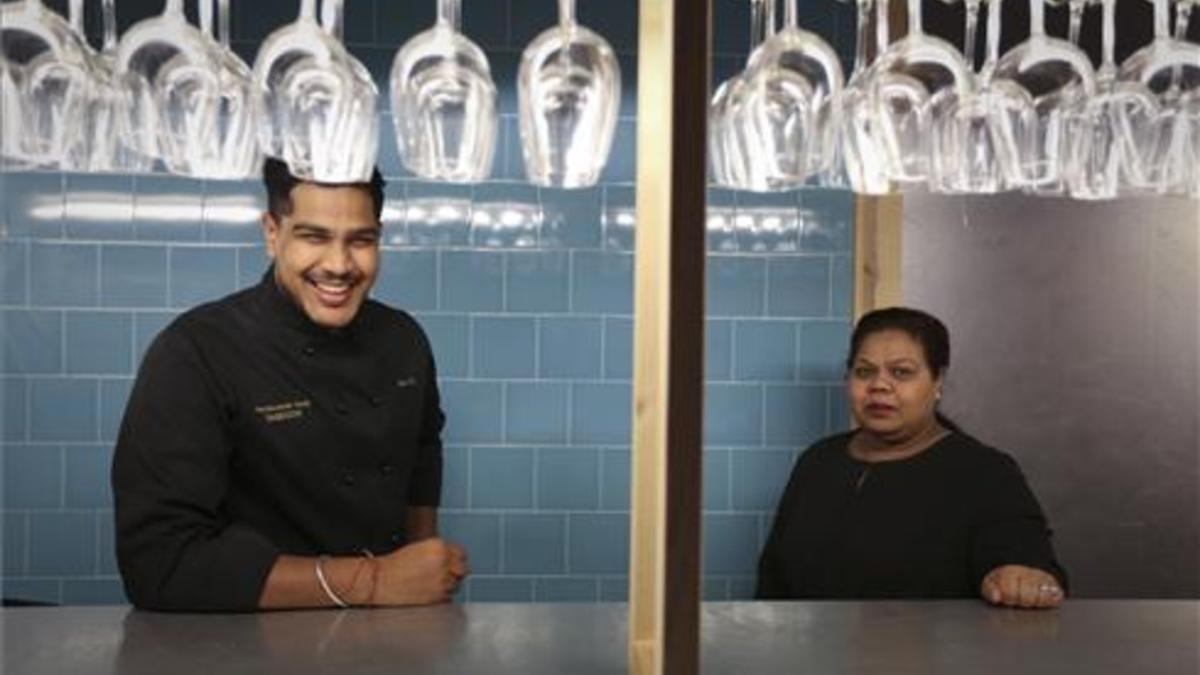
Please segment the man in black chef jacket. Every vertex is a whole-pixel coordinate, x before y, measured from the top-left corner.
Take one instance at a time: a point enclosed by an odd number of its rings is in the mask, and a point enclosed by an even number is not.
[[[258,285],[184,313],[156,338],[145,356],[123,418],[113,462],[117,556],[128,597],[139,607],[164,610],[231,611],[296,607],[423,604],[447,601],[468,571],[463,550],[437,537],[436,514],[442,478],[441,413],[434,363],[426,336],[410,315],[366,298],[379,270],[383,181],[376,169],[370,182],[332,185],[298,180],[276,159],[264,165],[269,211],[261,218],[270,267]]]

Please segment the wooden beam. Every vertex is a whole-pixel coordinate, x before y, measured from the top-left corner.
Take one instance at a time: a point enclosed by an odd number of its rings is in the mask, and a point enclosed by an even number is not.
[[[902,238],[902,213],[903,201],[901,195],[875,196],[855,195],[854,259],[854,315],[855,321],[865,313],[874,309],[902,304],[901,268]]]
[[[630,672],[638,675],[695,674],[699,669],[699,610],[702,399],[706,172],[706,134],[709,70],[711,0],[640,0],[634,356],[632,498],[629,641]]]

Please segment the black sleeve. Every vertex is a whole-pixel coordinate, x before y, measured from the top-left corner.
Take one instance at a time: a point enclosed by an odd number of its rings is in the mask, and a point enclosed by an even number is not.
[[[982,474],[983,483],[978,493],[977,521],[974,529],[971,561],[974,585],[977,589],[988,572],[1001,565],[1016,564],[1041,569],[1055,576],[1064,589],[1068,588],[1067,573],[1056,559],[1051,542],[1051,532],[1039,503],[1031,491],[1017,463],[1007,455],[996,452],[996,458]]]
[[[135,606],[149,609],[195,611],[247,611],[256,609],[263,584],[279,552],[265,536],[244,525],[228,522],[219,511],[229,485],[229,466],[233,450],[224,425],[225,415],[218,386],[193,343],[174,326],[161,333],[147,352],[126,409],[115,450],[112,471],[116,528],[116,553],[127,594]]]
[[[793,515],[795,502],[800,491],[799,484],[803,466],[811,448],[797,459],[786,487],[777,507],[771,530],[759,558],[756,586],[754,598],[758,600],[778,600],[793,599],[786,580],[786,575],[780,564],[782,553],[782,533]]]
[[[418,436],[417,459],[409,489],[409,506],[438,506],[440,502],[443,466],[443,457],[441,435],[445,420],[440,404],[440,397],[437,385],[436,366],[427,340],[422,332],[421,341],[427,356],[428,377],[425,384],[425,391],[423,396],[424,406],[420,430]]]

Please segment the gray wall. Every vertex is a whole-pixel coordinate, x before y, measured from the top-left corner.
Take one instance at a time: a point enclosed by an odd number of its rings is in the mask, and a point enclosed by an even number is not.
[[[1200,597],[1200,403],[1198,399],[1200,207],[1196,201],[1136,198],[1102,205],[1022,196],[967,198],[922,195],[905,197],[903,291],[906,304],[926,308],[947,321],[952,337],[952,355],[945,410],[970,432],[1017,457],[1052,521],[1059,555],[1072,574],[1076,597]]]

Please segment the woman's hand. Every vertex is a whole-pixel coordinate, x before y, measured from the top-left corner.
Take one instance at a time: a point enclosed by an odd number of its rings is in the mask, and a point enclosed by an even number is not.
[[[980,590],[981,596],[991,604],[1010,607],[1033,608],[1051,608],[1060,606],[1064,598],[1064,593],[1056,577],[1042,570],[1019,565],[1004,565],[992,569],[983,579]]]

